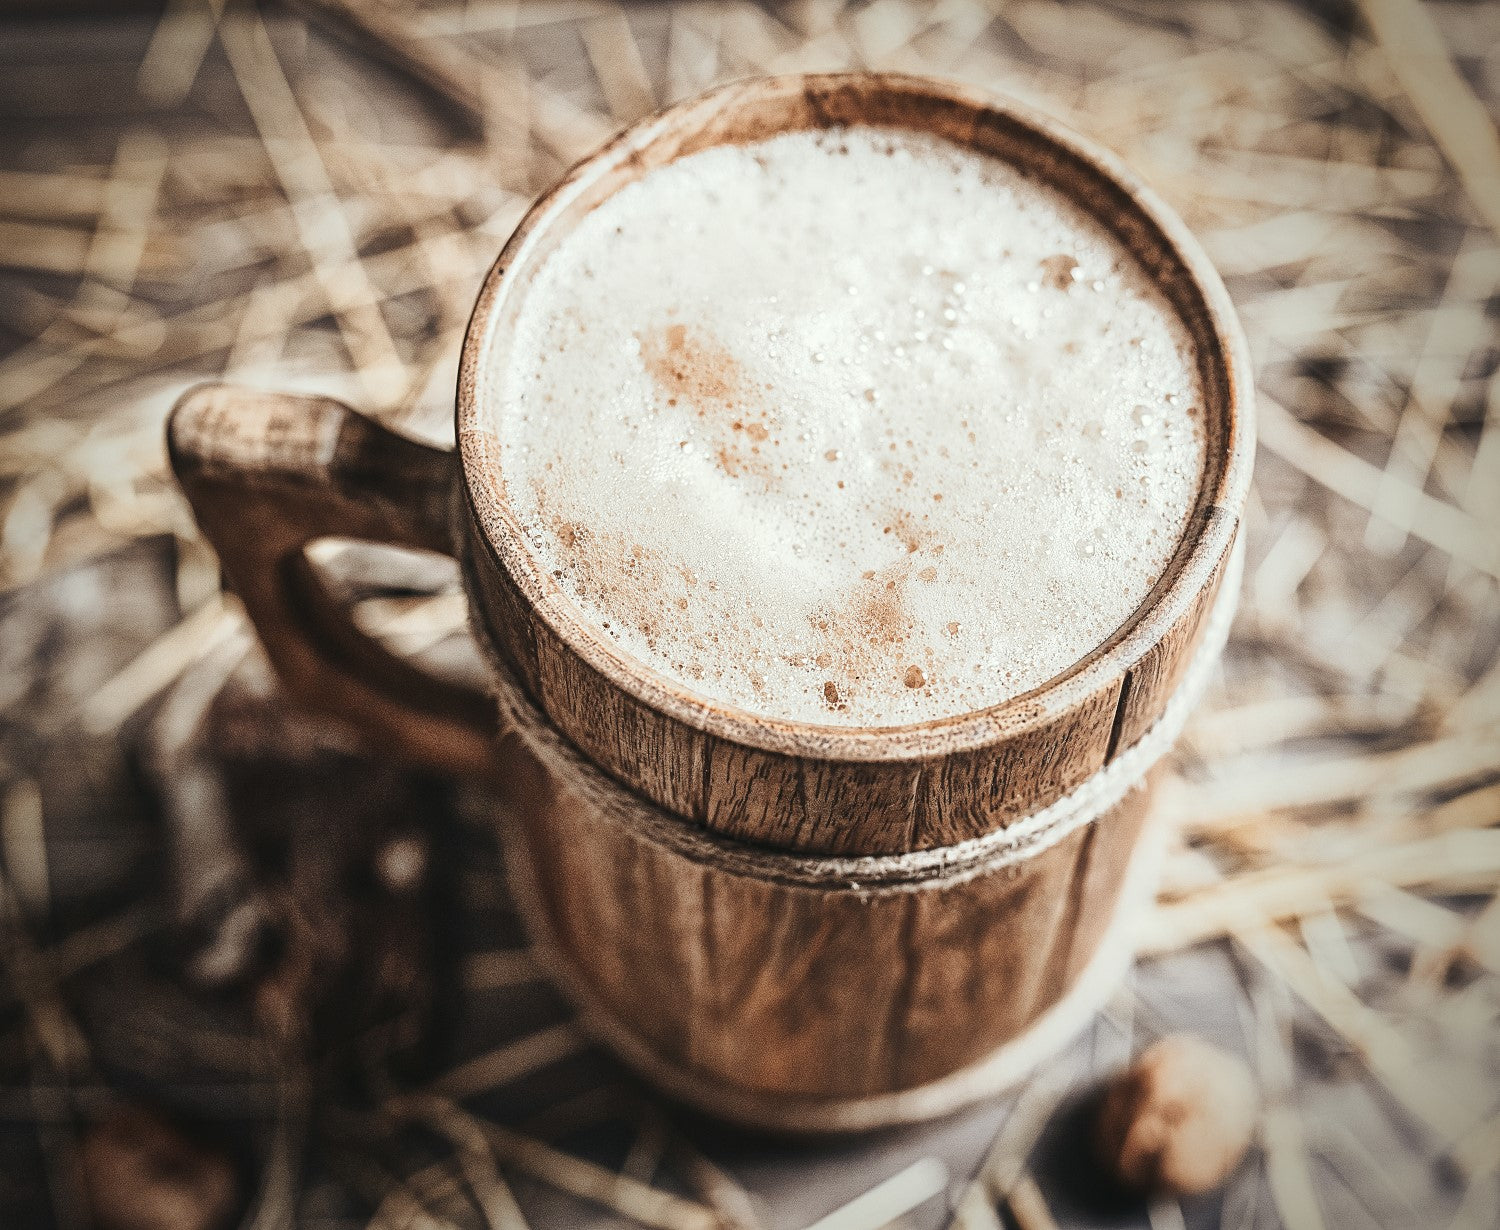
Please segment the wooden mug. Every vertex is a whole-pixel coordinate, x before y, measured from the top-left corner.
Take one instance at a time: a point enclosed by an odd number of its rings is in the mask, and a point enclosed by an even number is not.
[[[494,778],[514,890],[547,965],[595,1033],[659,1086],[714,1113],[760,1126],[811,1131],[867,1128],[939,1114],[1015,1079],[1083,1024],[1129,961],[1128,908],[1149,889],[1149,777],[1221,645],[1237,582],[1235,546],[1253,455],[1247,351],[1224,288],[1181,222],[1112,158],[1039,115],[955,85],[893,74],[785,76],[728,86],[639,123],[583,162],[530,209],[485,279],[465,339],[457,389],[457,455],[400,437],[337,402],[212,385],[189,390],[174,409],[167,434],[174,470],[282,678],[298,700],[356,721],[376,744],[425,763]],[[1148,272],[1187,327],[1197,353],[1208,447],[1198,498],[1174,559],[1129,622],[1085,658],[1034,690],[985,710],[904,727],[848,729],[766,719],[694,696],[596,634],[533,556],[508,501],[487,391],[529,274],[591,208],[657,167],[701,149],[791,131],[859,124],[931,132],[1004,161],[1058,189],[1115,235]],[[321,584],[303,549],[328,535],[448,552],[461,560],[474,630],[489,659],[491,691],[481,694],[432,678],[364,637]]]

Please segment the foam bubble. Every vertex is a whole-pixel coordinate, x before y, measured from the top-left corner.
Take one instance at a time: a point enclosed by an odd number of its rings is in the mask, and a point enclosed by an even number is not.
[[[1125,622],[1161,574],[1182,532],[1202,471],[1201,392],[1186,330],[1118,242],[1058,195],[1007,167],[934,138],[857,127],[704,151],[656,171],[599,206],[533,275],[489,394],[507,490],[534,553],[588,621],[645,665],[702,697],[780,719],[842,725],[900,725],[985,708],[1038,685],[1083,657]]]

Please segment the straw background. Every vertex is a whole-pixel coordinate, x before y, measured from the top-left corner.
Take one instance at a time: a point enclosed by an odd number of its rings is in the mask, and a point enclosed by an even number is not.
[[[165,5],[21,15],[0,4],[0,1151],[0,1226],[86,1226],[89,1184],[118,1201],[146,1184],[117,1169],[120,1137],[187,1125],[171,1147],[231,1193],[219,1202],[258,1227],[643,1226],[783,1230],[1015,1225],[1483,1229],[1500,1223],[1500,5],[1477,0],[1182,1],[937,0],[610,4],[597,0],[300,0],[282,5],[173,0]],[[1261,435],[1243,602],[1223,668],[1183,741],[1161,806],[1178,830],[1137,973],[1086,1035],[1015,1094],[936,1125],[854,1141],[800,1145],[743,1137],[659,1104],[583,1040],[532,964],[506,902],[480,791],[368,760],[344,731],[286,710],[165,468],[161,421],[178,391],[205,376],[336,395],[426,439],[448,438],[458,343],[480,276],[532,197],[620,125],[715,83],[749,74],[861,66],[947,75],[1017,96],[1115,149],[1184,216],[1225,276],[1255,352]],[[1194,1029],[1248,1058],[1265,1098],[1254,1151],[1220,1195],[1148,1206],[1102,1200],[1078,1133],[1085,1092],[1153,1036]],[[427,560],[330,543],[322,557],[345,581],[367,627],[457,672],[476,669],[452,570]]]

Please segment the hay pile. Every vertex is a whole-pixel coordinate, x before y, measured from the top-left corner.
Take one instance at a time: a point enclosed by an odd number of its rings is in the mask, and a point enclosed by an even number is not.
[[[1254,1060],[1267,1101],[1258,1159],[1212,1207],[1153,1206],[1151,1224],[1490,1226],[1500,1217],[1500,600],[1500,141],[1500,11],[1481,3],[1246,4],[973,0],[629,5],[579,0],[480,0],[415,8],[366,0],[301,0],[283,9],[172,0],[161,15],[6,33],[0,157],[0,536],[4,945],[13,988],[0,1016],[7,1174],[0,1202],[76,1225],[77,1132],[134,1087],[212,1121],[258,1218],[388,1226],[570,1224],[588,1207],[659,1228],[804,1224],[837,1205],[826,1230],[890,1221],[991,1225],[998,1203],[1033,1227],[1077,1204],[1040,1149],[1071,1091],[1168,1026],[1215,1029]],[[413,925],[377,951],[407,962],[393,973],[346,951],[368,919],[355,899],[310,918],[296,885],[329,869],[232,854],[247,822],[178,796],[193,765],[213,787],[300,763],[308,781],[351,783],[369,771],[339,732],[312,726],[295,736],[164,466],[160,423],[177,390],[204,375],[335,394],[413,433],[444,438],[460,337],[479,277],[531,198],[618,126],[719,81],[749,74],[854,66],[950,75],[1018,96],[1115,148],[1183,214],[1224,274],[1253,342],[1262,434],[1245,598],[1220,683],[1190,729],[1164,801],[1181,834],[1142,944],[1150,957],[1089,1038],[1011,1102],[853,1157],[694,1136],[584,1045],[519,945],[464,791],[395,775],[388,790],[418,790],[454,833],[447,855],[393,820],[351,828],[339,858],[382,872]],[[405,649],[462,657],[463,608],[450,575],[409,571],[333,545],[328,563],[353,569],[362,621]],[[334,1098],[296,1031],[324,970],[342,971],[377,1025],[356,1040],[359,1096]],[[384,1084],[392,1056],[441,1025],[467,1060],[443,1074]],[[267,978],[245,937],[274,919],[303,966]],[[432,923],[420,903],[452,874],[462,917]],[[258,805],[291,832],[310,804],[294,792]],[[423,962],[449,949],[468,954],[446,974]],[[440,1022],[459,984],[469,993],[456,1020]],[[211,1009],[181,986],[224,992]]]

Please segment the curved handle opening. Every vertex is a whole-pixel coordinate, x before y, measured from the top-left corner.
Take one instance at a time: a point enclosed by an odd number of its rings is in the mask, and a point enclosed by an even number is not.
[[[176,404],[168,421],[168,447],[174,472],[286,688],[299,703],[346,720],[378,748],[442,771],[487,775],[494,772],[499,721],[495,701],[486,692],[443,679],[398,656],[356,626],[348,605],[334,597],[306,552],[320,538],[342,537],[453,554],[451,511],[457,482],[457,455],[404,438],[331,398],[286,395],[211,383],[190,389]]]

